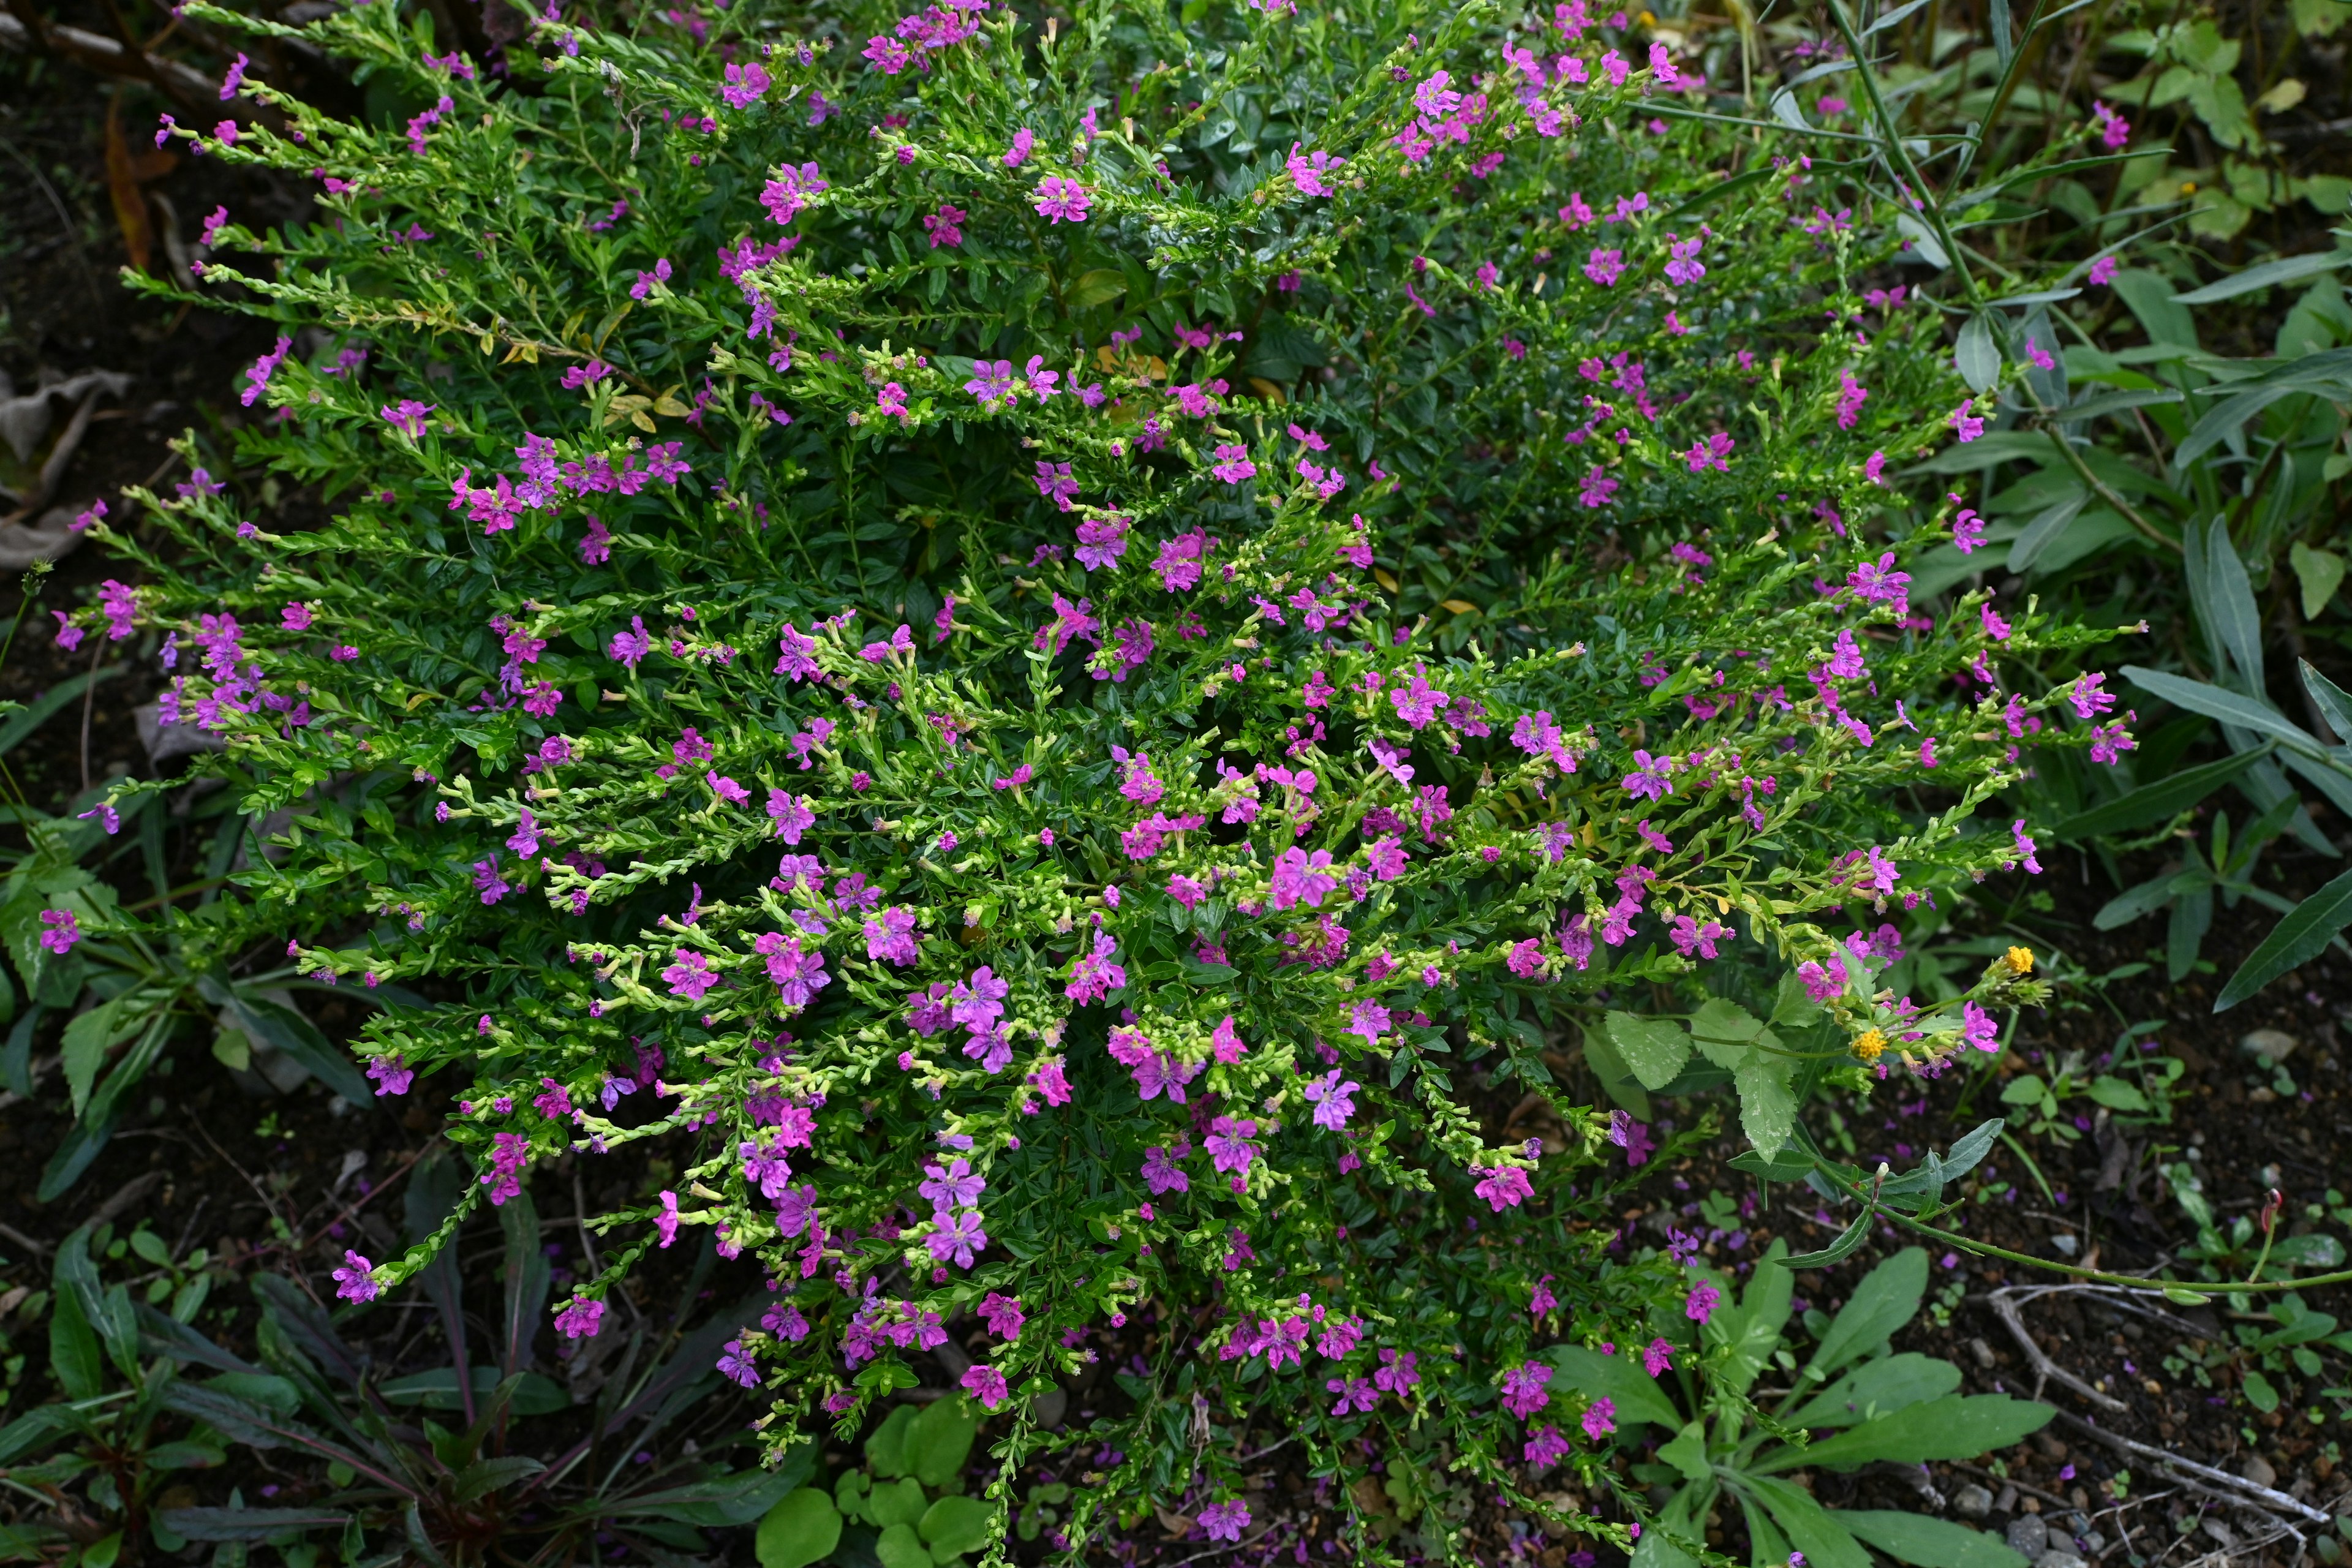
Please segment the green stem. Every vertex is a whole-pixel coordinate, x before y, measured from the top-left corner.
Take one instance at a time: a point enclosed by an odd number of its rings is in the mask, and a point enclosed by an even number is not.
[[[1844,1194],[1861,1202],[1874,1215],[1972,1255],[1994,1258],[2087,1281],[2149,1293],[2167,1294],[2178,1289],[2201,1294],[2250,1294],[2306,1289],[2352,1282],[2352,1269],[2288,1280],[2267,1282],[2250,1281],[2188,1284],[2106,1272],[2058,1263],[1975,1240],[1926,1223],[1877,1203],[1867,1188],[1837,1182]]]
[[[1856,74],[1885,135],[1885,153],[1899,169],[1907,188],[1903,196],[1918,203],[1918,208],[1934,229],[1971,304],[1979,303],[1979,290],[1967,267],[1960,247],[1949,230],[1939,206],[1927,199],[1929,193],[1910,155],[1899,127],[1885,102],[1861,42],[1838,0],[1831,0],[1827,10],[1847,45],[1856,66]]]

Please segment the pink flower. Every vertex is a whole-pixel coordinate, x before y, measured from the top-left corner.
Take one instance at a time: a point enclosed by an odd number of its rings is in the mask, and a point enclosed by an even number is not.
[[[1526,1443],[1523,1454],[1525,1461],[1539,1470],[1550,1468],[1571,1451],[1571,1447],[1554,1426],[1548,1425],[1538,1428]]]
[[[984,1364],[973,1364],[963,1374],[960,1384],[988,1410],[995,1411],[1010,1400],[1010,1388],[1003,1373],[999,1369]]]
[[[1016,1340],[1022,1332],[1026,1320],[1021,1301],[991,1290],[977,1309],[992,1333],[1005,1340]]]
[[[43,910],[38,916],[42,924],[49,928],[39,934],[39,945],[47,952],[61,956],[68,953],[81,938],[76,916],[71,910]]]
[[[1212,1504],[1202,1510],[1196,1517],[1197,1521],[1211,1542],[1237,1542],[1251,1521],[1251,1510],[1245,1502],[1234,1500]]]
[[[2093,286],[2105,286],[2111,283],[2119,269],[2119,259],[2116,255],[2110,254],[2100,257],[2093,262],[2087,276],[2088,281]]]
[[[1662,1338],[1654,1338],[1644,1350],[1643,1359],[1645,1372],[1654,1379],[1671,1367],[1675,1346]]]
[[[1985,421],[1972,414],[1972,402],[1965,401],[1947,418],[1957,433],[1958,441],[1963,444],[1971,442],[1982,436]]]
[[[923,216],[922,223],[931,248],[961,247],[963,236],[960,226],[970,215],[965,211],[942,201],[935,213]]]
[[[1256,475],[1257,469],[1250,460],[1246,447],[1232,444],[1221,444],[1215,447],[1215,456],[1221,460],[1211,468],[1214,476],[1227,485],[1236,485]]]
[[[1615,1431],[1613,1400],[1605,1396],[1595,1400],[1588,1408],[1581,1418],[1581,1426],[1588,1437],[1597,1440]]]
[[[373,1266],[369,1259],[354,1251],[347,1250],[344,1257],[344,1265],[331,1271],[339,1299],[362,1304],[375,1300],[379,1293],[379,1288],[372,1274]]]
[[[593,1338],[598,1334],[605,1309],[603,1301],[594,1299],[575,1297],[556,1315],[555,1327],[565,1336],[572,1339]]]
[[[1084,222],[1088,215],[1089,191],[1075,179],[1050,176],[1041,182],[1031,198],[1036,211],[1054,224]]]
[[[1474,1191],[1476,1195],[1488,1201],[1493,1211],[1498,1213],[1507,1208],[1517,1206],[1533,1194],[1527,1170],[1514,1166],[1505,1166],[1487,1172],[1485,1178],[1475,1185]]]
[[[1686,1298],[1685,1309],[1686,1318],[1702,1325],[1707,1321],[1721,1300],[1721,1291],[1710,1281],[1701,1281],[1691,1289]]]
[[[1595,247],[1591,250],[1583,270],[1591,281],[1603,287],[1612,286],[1623,274],[1622,250]]]
[[[1501,1387],[1501,1403],[1516,1416],[1525,1419],[1549,1404],[1549,1396],[1544,1387],[1551,1376],[1552,1367],[1540,1363],[1530,1363],[1509,1370],[1505,1373]]]

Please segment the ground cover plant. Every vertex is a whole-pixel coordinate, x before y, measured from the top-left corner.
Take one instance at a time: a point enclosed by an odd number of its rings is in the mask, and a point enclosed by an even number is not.
[[[780,1447],[823,1412],[853,1432],[955,1323],[982,1320],[998,1342],[958,1381],[991,1414],[1003,1468],[1083,1444],[1105,1453],[1064,1543],[1171,1498],[1225,1541],[1249,1526],[1230,1479],[1253,1411],[1298,1407],[1315,1464],[1349,1471],[1359,1438],[1422,1417],[1444,1434],[1440,1462],[1508,1489],[1572,1453],[1531,1355],[1542,1337],[1597,1338],[1687,1298],[1680,1268],[1604,1264],[1608,1166],[1650,1136],[1562,1095],[1540,1047],[1566,1024],[1644,1094],[1731,1083],[1744,1132],[1777,1153],[1810,1090],[1993,1047],[2000,1007],[2032,996],[2030,954],[2004,949],[1923,1005],[1879,984],[1898,955],[1874,917],[2036,856],[2025,821],[1975,813],[2055,742],[2110,762],[2131,742],[2071,627],[1976,594],[1932,617],[1905,590],[1911,553],[1972,530],[1966,513],[1899,504],[1887,468],[1975,439],[2032,303],[1996,308],[1944,221],[1878,199],[1871,172],[1720,150],[1669,45],[1582,15],[1100,16],[1040,30],[996,11],[866,18],[845,31],[737,10],[700,46],[547,21],[503,83],[428,47],[389,7],[354,8],[310,35],[363,65],[397,110],[373,128],[239,84],[283,118],[167,133],[217,158],[317,173],[332,222],[261,233],[221,214],[205,281],[247,289],[286,331],[246,380],[268,421],[239,458],[326,489],[337,515],[315,531],[276,531],[201,466],[127,551],[139,576],[64,626],[65,637],[167,634],[167,713],[229,743],[198,770],[291,819],[201,922],[159,914],[198,969],[268,940],[306,978],[383,1003],[362,1049],[387,1100],[438,1070],[470,1079],[453,1135],[482,1166],[467,1201],[504,1208],[537,1163],[666,1140],[680,1169],[655,1203],[597,1222],[624,1243],[557,1321],[593,1338],[623,1271],[693,1225],[765,1265],[772,1300],[719,1366],[773,1395]],[[1066,1338],[1150,1309],[1171,1325],[1118,1419],[1055,1433],[1031,1405],[1084,1357]],[[1953,373],[1932,307],[1863,277],[1907,248],[1939,260],[1969,306]],[[140,930],[77,887],[39,900],[47,955]],[[364,1305],[428,1266],[432,1249],[343,1263],[345,1299]],[[1559,1148],[1501,1136],[1523,1090],[1559,1115]],[[126,784],[89,808],[101,831],[150,793]],[[96,1062],[131,1043],[85,1029]]]

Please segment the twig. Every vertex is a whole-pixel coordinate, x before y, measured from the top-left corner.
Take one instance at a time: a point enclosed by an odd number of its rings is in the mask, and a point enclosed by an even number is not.
[[[158,1170],[148,1172],[121,1187],[95,1210],[83,1224],[92,1228],[111,1222],[165,1180],[165,1173]]]
[[[2128,1412],[2127,1405],[2094,1388],[2089,1383],[2055,1363],[2042,1349],[2025,1327],[2009,1287],[1993,1291],[1986,1301],[2026,1357],[2038,1378],[2032,1397],[2040,1400],[2044,1384],[2053,1378],[2098,1407],[2117,1415]]]
[[[85,687],[79,736],[79,757],[82,791],[86,793],[92,787],[90,773],[90,742],[98,667],[105,647],[102,641],[93,638],[93,654]]]
[[[37,1256],[46,1255],[52,1250],[50,1246],[28,1236],[4,1222],[0,1222],[0,1236],[33,1252]]]
[[[2319,1526],[2330,1525],[2332,1516],[2288,1495],[2108,1431],[2053,1405],[2057,1418],[2080,1433],[2178,1473],[2169,1478],[2189,1489],[2200,1491],[2236,1506],[2288,1513]]]
[[[2071,1510],[2074,1507],[2071,1500],[2034,1486],[2011,1476],[2001,1476],[1989,1469],[1963,1461],[1948,1461],[1949,1468],[2005,1486],[2012,1487],[2021,1492],[2034,1496],[2060,1507]]]

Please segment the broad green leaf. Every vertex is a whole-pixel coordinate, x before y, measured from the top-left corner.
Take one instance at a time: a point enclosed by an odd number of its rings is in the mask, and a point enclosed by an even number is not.
[[[2214,283],[2170,298],[2179,304],[2207,304],[2227,300],[2263,288],[2298,281],[2352,264],[2352,252],[2334,250],[2315,252],[2275,259],[2249,267]]]
[[[2242,963],[2216,999],[2212,1010],[2218,1014],[2234,1007],[2278,976],[2316,956],[2352,919],[2352,872],[2346,872],[2308,896],[2288,914]]]
[[[1969,1459],[2014,1444],[2047,1424],[2056,1414],[2050,1405],[1998,1395],[1947,1396],[1909,1406],[1799,1449],[1780,1449],[1759,1463],[1767,1473],[1798,1468],[1851,1468],[1881,1460],[1912,1465],[1937,1459]]]
[[[1829,1375],[1888,1339],[1917,1312],[1926,1289],[1929,1264],[1925,1249],[1911,1247],[1880,1263],[1856,1285],[1845,1306],[1835,1316],[1811,1358],[1811,1365]]]
[[[886,1529],[896,1524],[914,1525],[922,1518],[929,1505],[929,1500],[921,1484],[911,1475],[894,1481],[877,1483],[868,1493],[866,1507],[866,1517],[878,1528]]]
[[[1707,1454],[1704,1422],[1695,1421],[1686,1425],[1674,1440],[1661,1447],[1655,1458],[1661,1462],[1673,1467],[1692,1483],[1703,1482],[1712,1471]]]
[[[2062,820],[2052,831],[2053,837],[2067,841],[2128,831],[2167,821],[2231,781],[2271,752],[2267,745],[2172,773],[2137,788],[2118,798]]]
[[[1564,1374],[1567,1388],[1594,1397],[1609,1397],[1615,1403],[1618,1424],[1648,1423],[1675,1431],[1684,1426],[1686,1417],[1678,1411],[1658,1382],[1644,1372],[1638,1354],[1604,1355],[1594,1350],[1567,1344],[1553,1344],[1539,1353]]]
[[[1958,1368],[1948,1361],[1915,1352],[1905,1352],[1866,1363],[1843,1375],[1784,1419],[1790,1426],[1813,1428],[1845,1427],[1885,1415],[1909,1405],[1957,1393],[1962,1378]]]
[[[1692,1040],[1698,1052],[1715,1066],[1734,1071],[1760,1049],[1769,1050],[1778,1046],[1778,1040],[1746,1009],[1720,998],[1711,998],[1697,1010],[1689,1023]]]
[[[925,1485],[935,1489],[947,1486],[961,1468],[971,1450],[978,1428],[978,1417],[968,1399],[959,1394],[929,1404],[908,1431],[905,1453],[910,1471]]]
[[[1580,1029],[1585,1058],[1601,1088],[1612,1100],[1645,1123],[1654,1119],[1646,1089],[1612,1042],[1605,1029],[1587,1026]]]
[[[2014,539],[2006,564],[2011,573],[2024,573],[2063,533],[2067,526],[2082,512],[2091,498],[2089,490],[2078,488],[2074,492],[2038,513]]]
[[[2276,1411],[2281,1401],[2279,1392],[2260,1370],[2248,1369],[2242,1374],[2241,1388],[2248,1403],[2265,1415]]]
[[[1788,1067],[1786,1059],[1750,1052],[1734,1071],[1734,1083],[1739,1097],[1743,1131],[1756,1148],[1768,1153],[1779,1151],[1788,1141],[1795,1122],[1797,1101],[1788,1079]]]
[[[1681,1026],[1672,1021],[1642,1018],[1628,1013],[1611,1011],[1606,1018],[1610,1039],[1641,1084],[1648,1090],[1661,1089],[1679,1074],[1690,1053],[1691,1041]]]
[[[2027,1568],[2027,1560],[1999,1536],[1945,1520],[1897,1510],[1832,1510],[1831,1517],[1860,1541],[1916,1568]]]
[[[2084,397],[2066,408],[2062,416],[2066,422],[2083,421],[2121,414],[2141,407],[2176,405],[2183,402],[2183,394],[2173,388],[2142,388],[2103,392]]]
[[[2102,1076],[2092,1082],[2084,1092],[2095,1102],[2129,1114],[2145,1114],[2151,1108],[2145,1095],[2137,1086],[2115,1076]]]
[[[902,1405],[893,1409],[866,1441],[865,1450],[869,1466],[877,1477],[895,1478],[908,1474],[909,1466],[906,1447],[907,1433],[915,1422],[918,1413],[913,1405]]]
[[[1125,276],[1117,268],[1096,268],[1081,275],[1071,284],[1065,301],[1073,309],[1086,309],[1108,303],[1128,292]]]
[[[152,992],[133,991],[77,1015],[67,1026],[60,1043],[61,1062],[77,1117],[87,1109],[95,1078],[109,1051],[129,1038],[143,1026],[158,999]]]
[[[1792,1270],[1779,1266],[1789,1251],[1784,1240],[1775,1240],[1753,1272],[1736,1309],[1719,1309],[1705,1331],[1707,1340],[1727,1346],[1727,1359],[1717,1375],[1719,1382],[1738,1393],[1746,1391],[1777,1351],[1791,1309],[1794,1279]]]
[[[2315,619],[2335,595],[2346,574],[2346,557],[2333,551],[2315,549],[2298,541],[2290,549],[2290,563],[2300,585],[2302,612],[2306,620]],[[2347,738],[2339,729],[2339,739]]]
[[[1789,1481],[1750,1475],[1741,1484],[1757,1497],[1796,1550],[1802,1552],[1809,1568],[1873,1568],[1868,1553],[1806,1490]]]
[[[919,1521],[918,1531],[935,1557],[942,1561],[955,1555],[976,1552],[989,1543],[995,1510],[984,1502],[965,1496],[947,1496],[933,1502]]]
[[[761,1521],[755,1535],[754,1551],[761,1568],[806,1568],[831,1554],[839,1542],[843,1521],[830,1497],[814,1487],[803,1487],[778,1501]]]
[[[873,1552],[883,1568],[933,1568],[934,1559],[921,1543],[917,1529],[910,1523],[896,1523],[883,1530],[874,1544]]]

